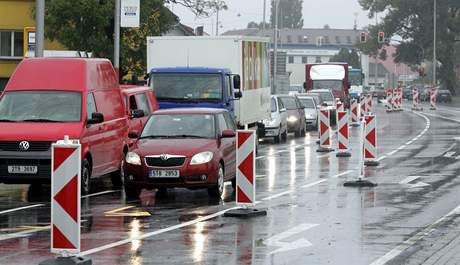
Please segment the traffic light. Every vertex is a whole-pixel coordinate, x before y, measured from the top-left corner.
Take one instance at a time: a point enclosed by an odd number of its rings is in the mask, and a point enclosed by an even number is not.
[[[360,35],[360,42],[362,43],[366,43],[367,39],[367,35],[366,32],[361,32]]]
[[[379,31],[381,32],[378,32],[378,43],[384,43],[385,41],[385,33],[383,31]]]

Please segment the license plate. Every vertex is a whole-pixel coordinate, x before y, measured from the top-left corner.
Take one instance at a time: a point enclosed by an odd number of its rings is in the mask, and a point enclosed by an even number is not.
[[[273,130],[266,130],[265,135],[270,136],[271,136],[275,135],[275,131]]]
[[[33,166],[15,165],[11,165],[13,166],[8,166],[8,173],[13,174],[35,174],[38,172],[38,168],[37,166]]]
[[[152,178],[179,178],[180,176],[179,170],[150,170],[149,173],[149,177]]]

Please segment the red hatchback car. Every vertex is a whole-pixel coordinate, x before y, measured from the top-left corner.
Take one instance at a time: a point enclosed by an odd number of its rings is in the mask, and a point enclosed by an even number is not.
[[[128,198],[137,198],[143,188],[148,189],[159,189],[159,193],[166,192],[168,188],[180,187],[193,189],[200,188],[207,188],[211,197],[220,197],[223,193],[225,181],[231,181],[235,188],[236,164],[236,140],[235,133],[236,127],[230,114],[223,109],[186,108],[188,109],[177,109],[159,110],[152,114],[140,135],[133,132],[129,133],[131,138],[137,138],[136,142],[126,157],[125,170],[125,191]]]

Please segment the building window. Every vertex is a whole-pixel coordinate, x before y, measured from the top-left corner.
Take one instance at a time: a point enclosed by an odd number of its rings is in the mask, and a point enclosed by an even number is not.
[[[290,43],[292,42],[292,39],[290,35],[287,35],[287,42]]]
[[[324,37],[324,42],[325,44],[329,44],[329,37],[327,36]]]
[[[300,35],[297,36],[298,40],[297,38],[298,43],[302,43],[303,41],[302,36]]]
[[[347,36],[347,43],[349,44],[353,43],[351,41],[351,37],[349,36]]]
[[[321,63],[322,62],[321,57],[322,56],[316,56],[315,63]]]
[[[303,41],[304,43],[308,43],[308,36],[304,35],[306,36],[303,36]]]
[[[320,37],[317,37],[316,42],[317,46],[322,46],[323,42],[324,41],[322,36],[318,36]]]
[[[337,44],[341,44],[341,40],[339,36],[337,36],[335,37],[336,41]]]
[[[288,63],[293,64],[294,62],[294,56],[288,56]]]
[[[14,31],[0,31],[0,57],[6,57],[19,58],[23,57],[23,45],[24,41],[23,38],[23,34],[22,32]]]
[[[304,64],[308,63],[308,57],[306,56],[302,56],[302,64]]]

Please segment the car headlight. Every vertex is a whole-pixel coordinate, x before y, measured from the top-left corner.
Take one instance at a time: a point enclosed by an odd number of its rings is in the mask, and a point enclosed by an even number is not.
[[[194,155],[191,160],[190,165],[195,165],[207,163],[211,161],[213,157],[213,153],[208,151],[204,152],[202,152]]]
[[[289,116],[287,120],[287,121],[292,123],[297,121],[299,119],[297,117],[293,116]]]
[[[134,165],[141,165],[141,161],[140,156],[136,153],[132,152],[128,152],[125,159],[126,161],[126,163]]]

